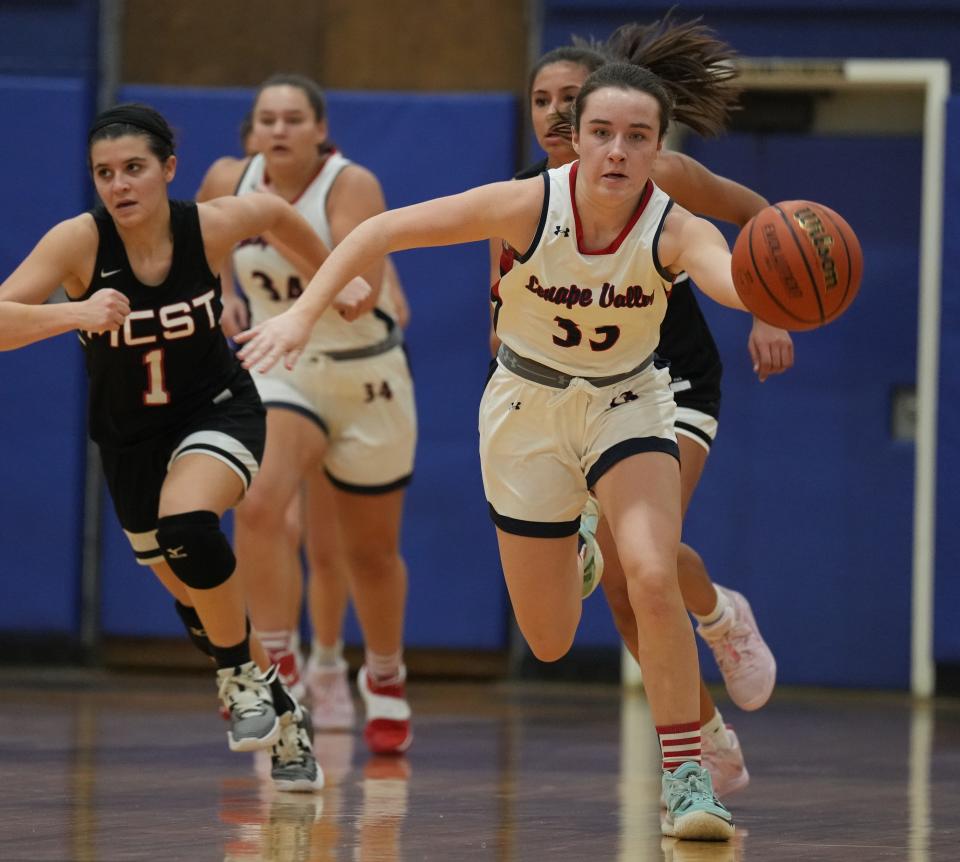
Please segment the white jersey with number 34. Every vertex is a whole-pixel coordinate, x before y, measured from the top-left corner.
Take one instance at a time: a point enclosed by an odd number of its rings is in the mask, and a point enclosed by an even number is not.
[[[250,304],[251,323],[255,324],[281,313],[291,306],[306,286],[303,275],[262,237],[255,237],[242,243],[233,253],[233,264],[236,277]],[[383,314],[371,313],[363,315],[354,322],[346,322],[333,307],[327,309],[315,326],[307,347],[308,351],[317,349],[326,351],[362,348],[383,341],[389,328],[386,318],[396,318],[389,306],[388,291],[382,290],[377,308]],[[337,177],[351,162],[335,151],[329,155],[317,174],[298,198],[292,204],[314,229],[329,249],[334,247],[326,208],[328,196]],[[265,163],[263,155],[254,155],[249,163],[237,188],[236,194],[263,192],[266,186]]]

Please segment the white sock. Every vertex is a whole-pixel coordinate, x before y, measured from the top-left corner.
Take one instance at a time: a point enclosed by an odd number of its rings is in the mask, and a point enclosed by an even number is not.
[[[368,673],[377,683],[386,684],[399,680],[403,654],[402,648],[393,654],[381,655],[373,653],[369,649],[365,651],[365,663]]]
[[[731,741],[722,716],[719,710],[715,708],[714,713],[710,720],[701,726],[701,736],[705,738],[709,737],[715,749],[727,749],[731,747]]]
[[[343,659],[343,643],[342,639],[338,639],[333,645],[325,645],[314,639],[312,642],[312,648],[311,659],[314,664],[321,667],[332,668],[336,667],[342,663]]]
[[[717,602],[713,610],[705,615],[692,614],[702,627],[707,628],[716,624],[723,620],[729,609],[732,613],[732,605],[726,595],[721,590],[716,589]]]
[[[292,650],[294,633],[289,630],[276,630],[274,631],[256,631],[259,639],[264,648],[273,652],[288,650]]]

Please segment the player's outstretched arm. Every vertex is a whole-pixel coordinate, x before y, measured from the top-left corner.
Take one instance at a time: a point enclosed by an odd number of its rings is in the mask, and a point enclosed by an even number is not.
[[[100,290],[84,301],[43,305],[61,284],[71,296],[82,296],[91,279],[96,253],[97,234],[92,218],[86,214],[58,224],[48,232],[20,265],[0,286],[0,350],[11,350],[76,329],[97,332],[119,329],[130,309],[125,295],[111,289]]]
[[[734,309],[747,310],[734,288],[731,272],[731,253],[723,236],[716,227],[704,219],[695,216],[681,208],[675,207],[668,215],[660,239],[658,249],[661,262],[670,271],[676,273],[685,271],[700,289],[718,303]]]
[[[390,252],[413,248],[450,245],[502,236],[515,247],[526,248],[533,239],[542,205],[543,191],[542,181],[538,180],[498,183],[473,189],[464,193],[386,212],[364,221],[339,244],[310,282],[302,295],[289,310],[260,324],[237,338],[244,346],[238,354],[246,367],[266,371],[280,360],[292,368],[313,325],[341,288]]]

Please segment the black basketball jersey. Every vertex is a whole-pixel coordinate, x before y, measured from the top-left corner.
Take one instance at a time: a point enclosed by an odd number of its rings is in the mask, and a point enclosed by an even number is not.
[[[661,326],[661,339],[656,351],[659,356],[669,361],[672,383],[677,404],[699,410],[717,418],[719,413],[722,362],[715,343],[688,279],[678,279],[671,291],[665,317]],[[513,175],[516,180],[536,177],[548,168],[548,159],[543,159]]]
[[[162,285],[146,286],[136,278],[111,216],[99,205],[92,212],[100,236],[93,278],[82,300],[103,287],[118,290],[128,297],[131,311],[120,331],[97,334],[80,331],[89,379],[89,422],[91,438],[103,445],[124,446],[163,434],[190,420],[193,414],[219,398],[231,398],[230,387],[252,382],[228,346],[219,324],[222,311],[220,280],[211,271],[206,258],[196,203],[170,200],[173,247],[171,267]]]

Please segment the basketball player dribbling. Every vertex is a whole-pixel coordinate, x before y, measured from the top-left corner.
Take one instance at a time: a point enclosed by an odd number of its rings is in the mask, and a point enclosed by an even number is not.
[[[536,657],[553,661],[570,649],[581,615],[583,573],[576,549],[580,515],[591,491],[596,496],[608,522],[627,583],[648,699],[662,749],[663,832],[680,838],[727,840],[734,832],[731,815],[715,795],[709,772],[702,767],[696,646],[676,577],[682,515],[679,453],[674,429],[675,405],[668,372],[652,363],[669,290],[676,275],[683,271],[715,301],[743,310],[731,280],[729,247],[715,226],[675,205],[649,178],[673,112],[670,92],[652,72],[626,63],[610,63],[587,77],[575,101],[573,141],[581,160],[531,179],[494,184],[375,216],[359,226],[335,248],[296,303],[287,311],[239,335],[243,365],[263,372],[280,362],[293,368],[317,319],[344,284],[389,251],[501,238],[514,250],[512,266],[499,283],[496,329],[503,343],[480,407],[480,455],[485,491],[496,528],[505,580],[518,625]]]
[[[630,23],[616,31],[605,46],[580,42],[552,50],[538,60],[529,77],[530,112],[534,131],[546,158],[519,172],[514,179],[529,178],[578,158],[570,142],[570,110],[587,75],[617,57],[656,72],[677,98],[676,116],[705,137],[719,133],[736,98],[735,86],[700,89],[690,85],[691,71],[699,61],[702,76],[715,75],[721,83],[730,80],[732,50],[697,22],[675,24],[669,16],[645,26]],[[675,425],[681,460],[682,512],[685,516],[718,429],[722,367],[719,354],[687,278],[681,278],[672,289],[656,354],[669,361],[677,413]],[[711,647],[733,701],[743,709],[758,709],[768,700],[775,682],[776,662],[759,632],[747,600],[740,594],[713,583],[700,556],[690,546],[681,543],[677,567],[685,603],[698,622],[698,631]],[[746,187],[715,174],[690,157],[663,150],[650,173],[656,184],[686,210],[743,226],[767,201]],[[750,780],[739,741],[700,681],[700,712],[704,764],[710,770],[718,796],[745,788]],[[604,575],[600,582],[625,645],[636,658],[636,629],[625,582],[607,525],[591,503],[581,519],[585,553],[590,553],[595,534]],[[755,318],[747,345],[760,381],[792,367],[793,351],[790,335]],[[500,277],[501,241],[491,243],[491,281],[495,286]],[[493,353],[499,348],[499,338],[491,331]],[[686,87],[674,86],[677,77]]]
[[[220,329],[220,284],[214,273],[235,244],[251,236],[268,235],[290,247],[307,262],[319,266],[327,251],[308,223],[283,201],[267,196],[222,199],[199,205],[168,199],[168,187],[176,171],[173,134],[164,117],[148,106],[129,104],[107,109],[95,119],[88,136],[88,162],[100,202],[93,210],[54,226],[0,288],[0,346],[10,350],[76,328],[84,350],[89,378],[89,433],[99,447],[114,507],[139,563],[150,567],[174,598],[195,644],[216,662],[219,694],[229,716],[228,742],[233,751],[272,749],[272,777],[278,789],[311,791],[321,788],[324,780],[312,753],[304,712],[277,680],[275,670],[260,669],[252,659],[244,592],[236,576],[234,554],[220,526],[220,517],[243,497],[258,469],[264,446],[264,409],[251,379],[231,351]],[[71,302],[42,306],[62,283]],[[357,310],[352,300],[346,314]]]

